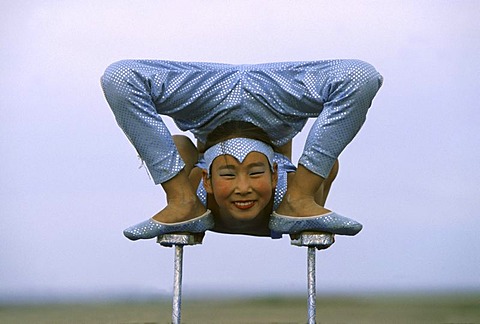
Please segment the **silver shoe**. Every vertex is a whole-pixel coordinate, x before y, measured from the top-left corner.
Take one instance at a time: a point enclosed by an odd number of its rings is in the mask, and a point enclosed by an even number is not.
[[[293,234],[308,231],[328,232],[328,233],[353,236],[360,232],[363,226],[356,221],[332,212],[323,215],[303,217],[296,217],[283,215],[273,212],[270,218],[269,227],[271,230],[285,234]]]
[[[123,230],[124,235],[131,240],[146,239],[150,239],[160,235],[180,232],[193,233],[201,233],[211,229],[214,227],[214,221],[213,216],[210,210],[207,210],[204,214],[193,219],[186,221],[175,223],[164,223],[157,221],[152,218]]]

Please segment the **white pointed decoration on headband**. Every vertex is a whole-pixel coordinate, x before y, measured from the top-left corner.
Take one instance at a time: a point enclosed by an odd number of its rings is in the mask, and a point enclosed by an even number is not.
[[[273,164],[274,153],[273,148],[265,143],[261,141],[248,138],[233,138],[216,144],[205,151],[204,156],[205,161],[208,174],[210,175],[210,168],[215,158],[221,155],[230,155],[237,159],[241,164],[248,154],[252,152],[258,152],[264,154],[267,158],[270,164],[271,169],[273,170],[274,162]]]

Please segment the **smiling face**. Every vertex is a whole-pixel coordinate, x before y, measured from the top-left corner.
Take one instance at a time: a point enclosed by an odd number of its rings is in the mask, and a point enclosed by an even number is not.
[[[251,152],[246,157],[242,163],[230,155],[223,155],[216,157],[211,166],[211,174],[209,179],[207,172],[204,170],[204,183],[207,193],[212,194],[214,197],[223,220],[230,218],[237,221],[246,221],[253,220],[262,213],[272,200],[273,191],[277,183],[277,174],[271,170],[268,160],[264,154],[257,152]]]

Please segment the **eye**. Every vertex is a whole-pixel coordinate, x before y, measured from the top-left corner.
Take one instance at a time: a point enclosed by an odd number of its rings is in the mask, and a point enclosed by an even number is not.
[[[264,174],[265,173],[265,169],[263,168],[255,168],[257,169],[253,169],[248,173],[252,176],[259,176]]]
[[[231,178],[235,177],[235,174],[231,172],[220,172],[219,175],[221,177],[227,178]]]

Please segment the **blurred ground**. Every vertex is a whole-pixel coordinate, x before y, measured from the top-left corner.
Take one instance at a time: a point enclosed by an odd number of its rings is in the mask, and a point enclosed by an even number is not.
[[[480,295],[435,295],[431,296],[395,296],[333,298],[317,297],[317,322],[325,324],[334,323],[480,323]],[[34,323],[38,324],[55,323],[115,323],[136,324],[171,323],[171,305],[169,300],[159,302],[131,303],[62,304],[46,305],[0,305],[0,323]],[[260,298],[259,299],[219,300],[200,301],[196,300],[183,300],[182,311],[182,323],[234,323],[306,323],[306,298]]]

